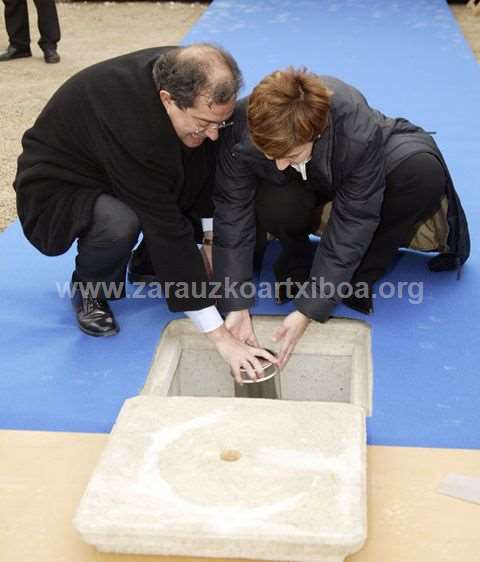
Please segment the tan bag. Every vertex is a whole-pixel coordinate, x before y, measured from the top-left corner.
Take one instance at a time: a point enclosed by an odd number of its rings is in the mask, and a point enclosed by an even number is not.
[[[449,228],[447,220],[448,203],[446,195],[442,199],[440,208],[436,213],[424,221],[418,224],[414,235],[407,247],[415,250],[424,251],[437,251],[443,253],[448,253],[449,249],[447,243]],[[332,208],[332,202],[329,202],[324,205],[316,209],[314,215],[312,233],[321,236],[326,229]]]

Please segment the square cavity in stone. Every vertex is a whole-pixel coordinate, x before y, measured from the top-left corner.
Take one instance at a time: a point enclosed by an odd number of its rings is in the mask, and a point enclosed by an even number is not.
[[[362,406],[367,414],[371,412],[372,390],[371,340],[369,325],[361,321],[349,319],[332,319],[324,324],[314,323],[310,324],[286,367],[280,374],[282,400],[341,402],[356,404]],[[169,324],[162,335],[142,394],[166,396],[204,396],[233,397],[235,393],[234,383],[225,363],[205,336],[198,333],[189,320],[175,320]],[[284,318],[276,316],[253,317],[254,328],[261,345],[275,349],[271,337]]]
[[[128,553],[240,558],[310,562],[339,562],[361,547],[366,537],[366,498],[365,481],[366,463],[365,414],[362,408],[352,404],[242,399],[144,396],[128,400],[124,405],[101,458],[82,500],[74,523],[84,540],[103,551]]]

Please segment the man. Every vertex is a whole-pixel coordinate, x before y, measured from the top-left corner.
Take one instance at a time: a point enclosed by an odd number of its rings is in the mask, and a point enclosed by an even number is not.
[[[4,17],[7,31],[9,38],[9,45],[6,51],[0,54],[0,61],[7,61],[32,56],[30,45],[30,38],[27,0],[3,0],[5,5]],[[43,52],[45,62],[51,64],[60,62],[60,57],[57,52],[57,45],[60,40],[60,30],[55,0],[34,0],[37,11],[40,36],[39,45]]]
[[[268,353],[238,343],[227,331],[212,299],[194,290],[208,282],[207,272],[197,246],[192,223],[212,216],[210,191],[215,159],[215,144],[220,130],[228,125],[242,76],[234,59],[224,50],[207,43],[182,47],[167,47],[142,50],[94,65],[73,76],[55,93],[31,129],[25,132],[15,185],[18,212],[25,234],[31,243],[46,255],[61,255],[78,239],[78,254],[72,279],[73,299],[79,326],[85,333],[96,336],[115,335],[119,328],[107,301],[106,287],[123,288],[127,264],[140,231],[153,264],[155,278],[162,284],[187,284],[187,295],[167,294],[169,309],[187,313],[200,330],[206,332],[229,363],[233,374],[239,379],[242,366],[252,378],[262,368],[255,355],[270,357]],[[131,275],[136,278],[149,271],[139,262],[133,263]]]
[[[274,267],[278,282],[292,281],[301,287],[295,299],[296,311],[286,317],[275,338],[281,342],[278,365],[283,366],[311,320],[326,321],[342,295],[340,288],[350,285],[355,290],[344,302],[349,306],[367,314],[371,312],[373,286],[392,262],[399,247],[408,246],[419,224],[440,212],[444,223],[442,239],[423,248],[442,252],[429,263],[434,271],[459,268],[469,256],[469,236],[465,216],[441,153],[430,135],[406,120],[389,118],[371,107],[356,89],[335,78],[318,76],[303,69],[290,69],[268,75],[257,85],[249,99],[239,103],[234,116],[235,125],[223,137],[219,153],[216,183],[214,226],[215,230],[214,257],[215,275],[218,280],[242,284],[251,280],[257,221],[260,229],[279,237],[282,252]],[[256,344],[249,313],[254,298],[242,298],[240,289],[236,297],[221,300],[222,310],[228,313],[225,324],[239,340]],[[316,230],[318,210],[329,205],[332,211],[317,248],[309,240],[308,235]]]

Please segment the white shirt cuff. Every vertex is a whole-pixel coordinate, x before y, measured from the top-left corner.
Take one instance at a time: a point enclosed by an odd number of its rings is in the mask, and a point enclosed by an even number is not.
[[[213,218],[202,218],[201,220],[203,232],[213,231]]]
[[[224,322],[216,307],[212,305],[204,309],[192,311],[185,311],[186,316],[190,319],[198,330],[203,333],[212,331],[221,326]]]

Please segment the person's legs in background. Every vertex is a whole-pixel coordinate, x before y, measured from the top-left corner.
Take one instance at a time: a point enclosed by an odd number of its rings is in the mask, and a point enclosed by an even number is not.
[[[0,61],[6,61],[31,56],[28,9],[26,0],[3,0],[5,5],[5,12],[4,10],[6,28],[9,39],[9,45],[6,51],[0,54]],[[44,54],[44,59],[46,63],[58,63],[60,58],[57,52],[57,44],[60,40],[60,30],[55,0],[34,0],[37,11],[37,19],[40,36],[39,45]]]
[[[78,239],[78,254],[76,258],[76,268],[72,277],[73,301],[79,325],[82,330],[90,335],[103,336],[117,333],[119,329],[107,302],[107,298],[121,298],[125,293],[125,276],[132,249],[137,242],[140,231],[140,225],[137,215],[126,205],[117,198],[104,194],[98,197],[94,209],[92,225],[86,234]]]
[[[5,61],[18,58],[31,57],[28,10],[26,0],[3,0],[5,8],[4,13],[6,29],[9,39],[9,45],[7,50],[0,54],[0,61]]]
[[[57,11],[56,7],[55,0],[34,0],[37,11],[38,21],[38,27],[40,34],[40,39],[38,43],[44,54],[45,63],[56,63],[61,60],[57,52],[57,45],[61,37]]]

